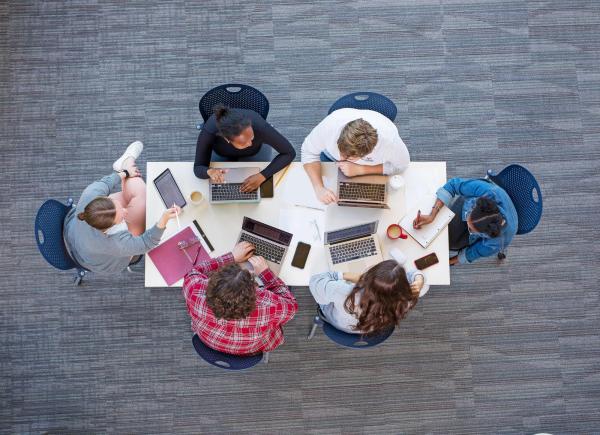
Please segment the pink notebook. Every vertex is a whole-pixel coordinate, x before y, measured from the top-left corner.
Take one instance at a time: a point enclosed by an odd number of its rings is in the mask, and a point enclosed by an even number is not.
[[[197,255],[196,265],[205,260],[211,260],[210,256],[199,242],[190,246],[184,250],[179,249],[178,242],[183,241],[188,241],[197,239],[196,235],[190,227],[186,228],[165,241],[147,253],[163,277],[167,285],[172,285],[187,274],[193,267],[193,262]]]

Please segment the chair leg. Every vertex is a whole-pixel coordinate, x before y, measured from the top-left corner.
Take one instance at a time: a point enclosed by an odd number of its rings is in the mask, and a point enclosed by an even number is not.
[[[262,362],[266,364],[268,364],[269,360],[269,352],[264,352],[263,354],[263,358]]]
[[[502,251],[497,254],[497,258],[500,260],[504,260],[506,257],[506,255],[504,251]]]
[[[307,337],[307,340],[311,340],[314,336],[317,328],[323,325],[323,322],[319,316],[318,315],[314,317],[313,322],[312,328]]]
[[[74,277],[74,285],[77,286],[81,285],[83,281],[84,275],[85,277],[86,271],[84,270],[78,270],[75,276]]]

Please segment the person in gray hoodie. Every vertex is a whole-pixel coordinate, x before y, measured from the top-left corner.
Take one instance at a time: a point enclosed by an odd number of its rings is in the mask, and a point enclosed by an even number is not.
[[[143,142],[137,141],[129,145],[125,153],[112,164],[115,172],[92,183],[83,191],[76,207],[67,214],[64,224],[64,238],[69,253],[80,265],[89,270],[98,273],[111,274],[123,271],[135,256],[142,255],[158,245],[168,221],[182,211],[175,206],[166,210],[156,224],[149,229],[145,229],[146,186],[135,163],[143,149]]]

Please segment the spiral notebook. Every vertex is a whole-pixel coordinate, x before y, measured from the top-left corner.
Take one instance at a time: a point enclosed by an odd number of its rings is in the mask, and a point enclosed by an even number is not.
[[[179,241],[190,241],[198,238],[190,226],[185,228],[147,253],[162,276],[168,286],[170,286],[181,279],[191,270],[194,265],[194,260],[197,256],[196,264],[211,258],[199,241],[184,250],[178,248]]]
[[[424,248],[427,248],[452,220],[455,214],[448,207],[443,206],[439,211],[434,221],[429,224],[424,226],[420,229],[413,228],[413,222],[416,217],[419,210],[423,211],[428,209],[428,207],[416,207],[408,212],[400,222],[400,226],[416,241]]]

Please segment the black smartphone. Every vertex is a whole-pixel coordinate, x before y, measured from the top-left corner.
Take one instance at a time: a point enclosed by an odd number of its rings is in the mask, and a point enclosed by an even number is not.
[[[260,189],[260,194],[261,198],[271,198],[274,196],[274,192],[273,177],[270,177],[261,184]]]
[[[312,245],[307,244],[303,242],[298,242],[291,264],[293,266],[302,269],[305,267],[306,261]]]
[[[153,180],[153,181],[158,192],[166,208],[170,208],[175,204],[180,207],[183,208],[187,203],[178,186],[170,170],[168,168]]]
[[[439,261],[437,256],[435,253],[431,253],[414,261],[416,268],[420,270],[423,270],[429,267],[438,263]]]

